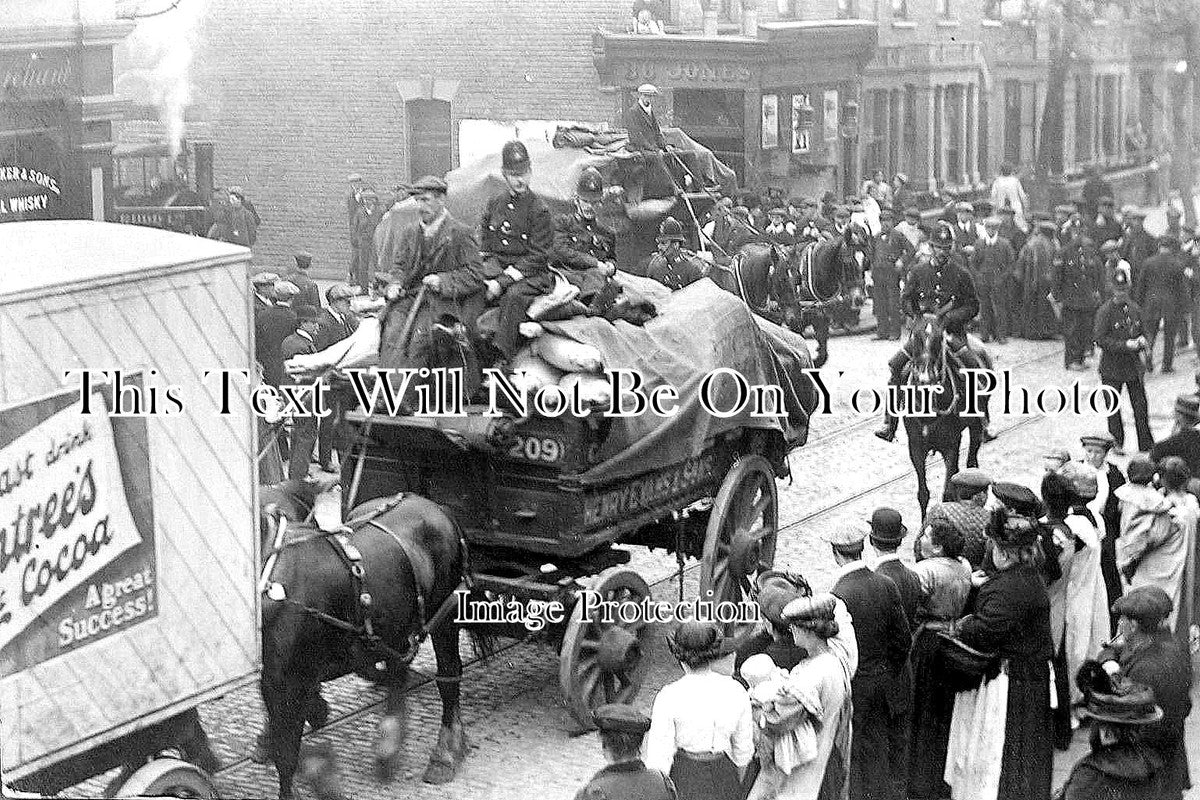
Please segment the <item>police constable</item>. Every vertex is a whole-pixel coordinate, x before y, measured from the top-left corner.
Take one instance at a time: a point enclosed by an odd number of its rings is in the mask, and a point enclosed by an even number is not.
[[[587,167],[582,173],[577,185],[574,212],[562,215],[556,220],[553,260],[561,266],[568,280],[580,289],[580,300],[585,303],[602,290],[616,271],[616,234],[597,219],[597,206],[604,197],[604,183],[599,171],[593,167]]]
[[[508,190],[490,200],[483,214],[481,229],[481,244],[488,299],[498,299],[500,310],[499,326],[494,343],[506,361],[511,361],[520,344],[519,325],[526,320],[528,309],[535,298],[553,289],[553,278],[548,269],[548,258],[554,247],[554,219],[545,201],[530,189],[531,161],[525,145],[518,140],[504,144],[501,155],[502,171]]]
[[[972,278],[963,266],[961,256],[953,253],[955,235],[951,225],[939,223],[931,239],[933,253],[930,259],[914,268],[908,277],[900,298],[901,312],[915,319],[928,315],[937,316],[949,337],[949,345],[963,368],[976,368],[981,364],[967,345],[966,327],[979,313],[979,303]],[[899,386],[902,381],[903,371],[919,344],[915,338],[911,338],[890,360],[890,385]],[[894,440],[899,419],[886,412],[884,426],[875,431],[875,435],[889,442]]]
[[[1103,283],[1100,261],[1092,240],[1084,235],[1080,224],[1069,222],[1061,231],[1061,245],[1054,261],[1050,293],[1054,303],[1062,303],[1062,320],[1064,340],[1064,365],[1066,369],[1085,369],[1084,356],[1090,345],[1096,310],[1100,302]]]
[[[658,770],[647,768],[639,756],[643,739],[650,726],[650,720],[643,714],[629,705],[612,703],[598,707],[594,714],[605,756],[609,763],[594,776],[575,796],[575,800],[676,800],[677,794],[670,778]]]
[[[647,270],[648,277],[656,280],[674,291],[696,282],[708,274],[708,266],[692,252],[682,247],[685,237],[681,224],[673,217],[667,217],[661,224],[657,239],[658,251],[651,257]]]
[[[1099,374],[1103,384],[1111,387],[1119,394],[1124,386],[1128,391],[1137,433],[1139,451],[1149,451],[1154,443],[1149,424],[1144,379],[1145,366],[1141,355],[1148,343],[1143,333],[1141,309],[1130,298],[1130,275],[1123,270],[1116,270],[1113,276],[1113,297],[1104,303],[1097,313],[1093,337],[1101,350]],[[1125,439],[1121,412],[1119,408],[1108,420],[1108,429],[1115,441],[1117,453],[1122,455]]]

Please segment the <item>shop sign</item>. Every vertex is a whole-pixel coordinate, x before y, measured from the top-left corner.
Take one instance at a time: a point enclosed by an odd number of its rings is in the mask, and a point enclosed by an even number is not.
[[[93,394],[86,412],[78,390],[0,410],[0,676],[8,675],[120,632],[158,615],[157,578],[145,419],[111,417],[103,393]]]
[[[15,99],[62,97],[72,88],[73,78],[71,61],[66,54],[52,53],[25,53],[12,56],[0,56],[0,86],[7,97],[15,95]]]
[[[0,162],[0,222],[28,219],[50,219],[62,195],[58,180],[48,172],[30,167]]]
[[[618,81],[630,85],[637,85],[647,82],[659,82],[666,86],[717,86],[728,85],[749,86],[752,77],[750,67],[734,62],[698,60],[676,61],[659,61],[647,59],[627,59],[615,62],[615,73]]]

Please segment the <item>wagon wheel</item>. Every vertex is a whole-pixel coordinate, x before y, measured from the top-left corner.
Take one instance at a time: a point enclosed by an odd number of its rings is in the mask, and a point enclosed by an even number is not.
[[[593,713],[595,708],[606,703],[628,703],[638,694],[648,668],[651,628],[639,609],[632,622],[622,621],[619,612],[608,617],[595,608],[590,613],[591,619],[583,619],[584,602],[576,602],[565,633],[560,654],[560,685],[571,716],[587,730],[595,728]],[[629,604],[639,605],[650,596],[649,586],[636,572],[621,568],[613,568],[601,574],[590,588],[603,600],[616,602],[619,607]]]
[[[758,573],[773,568],[777,534],[777,500],[774,470],[769,462],[761,455],[751,455],[737,460],[724,478],[709,519],[704,547],[699,587],[700,599],[716,602],[740,602],[749,600],[754,580]],[[735,634],[735,623],[725,623],[726,635]]]
[[[116,794],[122,797],[160,797],[201,798],[212,800],[219,798],[216,788],[211,779],[204,771],[192,764],[177,758],[156,758],[137,770],[121,787]]]

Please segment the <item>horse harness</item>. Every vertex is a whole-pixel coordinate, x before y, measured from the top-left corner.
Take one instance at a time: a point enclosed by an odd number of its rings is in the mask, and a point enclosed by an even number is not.
[[[811,242],[804,246],[800,254],[800,279],[796,282],[804,288],[812,300],[804,300],[797,298],[798,305],[804,309],[819,309],[829,306],[841,304],[845,301],[843,294],[843,281],[839,274],[837,286],[833,294],[827,297],[822,297],[815,286],[813,262],[819,242]]]
[[[271,600],[289,605],[332,627],[353,635],[363,643],[369,652],[393,661],[397,666],[408,667],[415,658],[421,645],[430,634],[444,623],[456,605],[458,590],[471,590],[470,569],[464,569],[464,577],[458,589],[448,595],[431,617],[427,616],[427,599],[433,588],[434,574],[431,562],[417,554],[409,543],[377,521],[379,517],[399,506],[406,498],[405,493],[399,493],[380,504],[363,516],[351,520],[334,531],[319,531],[282,543],[282,529],[287,520],[280,520],[281,531],[278,535],[259,585]],[[416,604],[420,627],[410,633],[404,651],[399,651],[387,644],[375,631],[371,616],[372,596],[364,587],[365,571],[362,554],[349,538],[354,529],[369,525],[390,535],[403,551],[417,595]],[[354,607],[350,622],[287,597],[283,585],[270,581],[278,553],[285,549],[315,539],[324,539],[347,568],[351,578]],[[466,566],[467,546],[464,535],[455,522],[460,548]],[[462,678],[437,675],[434,679],[440,682],[458,682]],[[387,669],[387,662],[379,661],[375,667],[381,672]]]

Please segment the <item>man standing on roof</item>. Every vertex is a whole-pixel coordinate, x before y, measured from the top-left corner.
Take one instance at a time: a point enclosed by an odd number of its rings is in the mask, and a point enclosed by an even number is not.
[[[507,191],[492,198],[484,211],[481,226],[481,246],[488,299],[498,300],[500,309],[499,327],[494,342],[505,360],[511,362],[520,344],[519,325],[526,320],[529,307],[535,298],[550,291],[554,286],[547,259],[554,248],[554,228],[553,217],[545,201],[530,189],[531,161],[525,145],[519,141],[510,141],[501,149],[502,175],[507,185]]]

